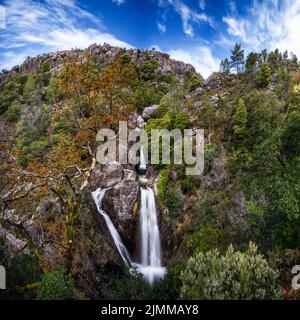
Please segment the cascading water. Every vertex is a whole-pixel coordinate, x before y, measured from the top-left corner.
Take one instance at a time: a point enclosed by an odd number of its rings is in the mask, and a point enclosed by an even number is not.
[[[141,240],[141,263],[137,269],[143,274],[146,281],[151,284],[157,279],[161,279],[164,275],[166,270],[161,264],[161,248],[160,237],[157,219],[157,213],[154,193],[152,189],[148,187],[141,187],[141,203],[140,218]],[[144,152],[144,147],[142,146],[140,150],[140,170],[146,170],[146,160]]]
[[[158,227],[156,207],[154,193],[151,188],[145,188],[141,187],[141,208],[140,217],[141,239],[141,263],[137,269],[143,274],[146,281],[151,284],[157,279],[162,279],[166,271],[164,267],[162,267],[161,262],[161,249],[159,229]]]
[[[130,257],[129,253],[120,236],[106,212],[101,207],[102,200],[107,189],[98,189],[93,192],[92,193],[93,198],[99,212],[104,218],[111,235],[120,254],[125,263],[130,267],[135,267],[139,272],[143,274],[145,281],[152,285],[154,281],[163,278],[166,270],[161,264],[161,247],[159,230],[158,226],[156,206],[154,193],[152,189],[148,187],[141,187],[141,203],[140,218],[141,240],[141,264],[133,263]],[[140,152],[140,162],[139,169],[144,172],[146,171],[146,162],[143,147],[142,145]],[[142,178],[146,181],[145,177]]]
[[[104,218],[107,226],[113,239],[116,246],[121,256],[125,263],[129,265],[130,268],[132,266],[132,262],[129,254],[127,249],[122,240],[118,232],[114,226],[110,218],[107,214],[101,207],[102,200],[105,194],[105,192],[109,189],[102,189],[98,188],[98,189],[93,192],[92,191],[92,196],[95,203],[97,207],[98,211]]]

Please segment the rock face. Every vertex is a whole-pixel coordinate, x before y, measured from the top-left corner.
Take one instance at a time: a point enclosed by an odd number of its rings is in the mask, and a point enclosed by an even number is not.
[[[138,226],[137,212],[139,197],[139,186],[135,171],[124,168],[121,164],[115,162],[105,166],[96,168],[91,176],[90,187],[84,191],[79,219],[77,224],[73,246],[75,250],[73,257],[73,263],[72,270],[76,277],[76,282],[78,286],[90,291],[88,294],[92,297],[101,297],[101,290],[109,280],[109,274],[122,272],[123,262],[106,225],[105,221],[97,209],[90,193],[98,188],[108,188],[102,201],[102,207],[110,217],[128,249],[133,257],[135,254],[134,250],[138,247],[135,245]]]
[[[153,117],[156,110],[157,110],[158,106],[159,105],[151,105],[153,106],[146,107],[143,112],[142,117],[145,120],[147,120]]]
[[[54,52],[27,58],[23,64],[19,66],[16,66],[9,71],[7,71],[0,73],[0,86],[7,76],[14,76],[19,74],[38,73],[41,67],[41,63],[47,62],[50,68],[50,72],[52,76],[58,75],[65,61],[69,61],[75,57],[79,61],[84,61],[87,53],[103,66],[109,64],[118,54],[126,52],[133,59],[131,60],[139,65],[146,61],[149,57],[155,60],[158,66],[158,71],[162,74],[167,74],[168,72],[172,72],[179,76],[183,76],[188,72],[196,73],[193,66],[189,64],[171,59],[168,54],[152,50],[146,52],[138,49],[132,49],[126,50],[125,48],[115,47],[108,44],[99,45],[97,44],[92,44],[85,50],[76,49]]]
[[[102,207],[109,216],[125,242],[132,242],[132,236],[136,229],[136,217],[134,213],[139,203],[139,186],[136,173],[132,170],[126,169],[119,163],[115,162],[108,165],[102,168],[97,168],[94,172],[91,178],[91,186],[92,190],[96,190],[98,188],[108,188],[102,201]],[[128,243],[133,247],[133,243]]]
[[[101,298],[105,289],[105,283],[108,283],[112,274],[122,272],[123,262],[117,250],[104,220],[97,210],[91,195],[91,190],[85,189],[83,196],[81,209],[74,235],[73,246],[74,250],[72,264],[72,273],[77,275],[76,276],[75,280],[78,287],[83,289],[90,298]]]

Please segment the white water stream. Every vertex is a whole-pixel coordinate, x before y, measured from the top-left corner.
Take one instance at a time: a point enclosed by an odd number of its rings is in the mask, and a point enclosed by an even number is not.
[[[157,213],[154,193],[152,189],[148,187],[141,187],[141,202],[140,219],[141,241],[141,264],[133,263],[127,249],[107,213],[102,209],[101,204],[102,200],[107,189],[98,189],[92,193],[93,198],[99,212],[104,218],[111,235],[120,254],[125,263],[130,267],[136,267],[139,272],[143,274],[145,281],[152,285],[154,281],[164,277],[166,270],[162,265],[161,260],[161,245],[157,217]],[[142,146],[141,153],[140,169],[146,170],[146,164],[144,152]]]

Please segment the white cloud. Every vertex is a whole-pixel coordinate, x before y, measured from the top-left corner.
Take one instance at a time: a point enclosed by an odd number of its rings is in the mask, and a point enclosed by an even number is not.
[[[205,78],[206,78],[214,72],[219,70],[220,59],[214,56],[210,48],[206,46],[199,46],[191,50],[183,49],[176,49],[167,51],[171,58],[177,60],[182,61],[186,63],[192,64],[199,73]]]
[[[199,6],[201,10],[204,10],[206,6],[205,0],[199,0]]]
[[[50,51],[65,50],[73,48],[85,48],[95,42],[101,44],[105,42],[117,46],[130,48],[131,45],[120,40],[106,30],[101,20],[89,12],[79,7],[74,0],[67,0],[63,2],[56,0],[46,0],[46,4],[31,0],[11,0],[5,2],[7,22],[6,28],[0,35],[0,48],[7,51],[0,53],[0,68],[10,68],[15,65],[23,62],[28,55],[33,56]],[[83,24],[88,22],[89,27]]]
[[[300,25],[300,0],[266,0],[260,1],[254,0],[251,7],[248,8],[246,15],[241,18],[234,13],[231,15],[223,17],[223,22],[227,23],[227,33],[237,41],[242,41],[248,50],[261,50],[265,48],[271,50],[277,48],[282,51],[287,50],[295,53],[300,56],[300,43],[299,39]]]
[[[238,20],[231,17],[223,17],[223,22],[225,22],[228,26],[227,32],[231,35],[234,36],[239,37],[243,39],[243,41],[247,41],[246,35],[245,32],[245,21],[242,19]]]
[[[235,0],[230,0],[229,3],[229,9],[231,14],[237,14],[237,6]]]
[[[208,23],[212,28],[214,25],[213,19],[204,13],[199,13],[191,8],[185,4],[180,0],[159,0],[158,4],[161,7],[166,9],[167,5],[171,5],[180,16],[182,21],[183,30],[186,35],[191,38],[195,37],[194,36],[194,28],[192,23],[199,23],[203,22]]]
[[[157,23],[158,30],[162,33],[165,33],[166,31],[166,25],[162,23],[158,22]]]

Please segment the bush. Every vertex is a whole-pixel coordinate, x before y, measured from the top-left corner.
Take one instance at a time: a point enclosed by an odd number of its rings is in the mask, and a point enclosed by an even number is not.
[[[105,299],[120,300],[129,300],[133,299],[136,300],[151,299],[152,293],[152,289],[143,279],[143,275],[136,271],[132,271],[126,270],[125,274],[121,277],[112,282],[112,286],[108,289],[106,294],[104,295]]]
[[[5,115],[8,121],[12,122],[16,122],[18,121],[20,117],[21,105],[18,101],[14,101],[8,108],[5,113]]]
[[[183,130],[187,128],[191,125],[191,120],[190,122],[189,115],[185,112],[181,112],[177,114],[175,118],[174,128],[178,129]]]
[[[192,92],[193,91],[202,85],[203,82],[201,78],[197,75],[193,75],[190,82],[190,88],[189,92]]]
[[[6,268],[7,278],[7,290],[0,290],[0,299],[35,299],[35,294],[34,290],[29,290],[32,288],[40,281],[41,275],[41,270],[38,259],[35,255],[30,254],[20,255],[17,255],[10,260],[3,263]],[[26,287],[26,289],[23,288]]]
[[[144,62],[140,67],[139,73],[140,77],[141,80],[146,81],[154,80],[155,78],[155,73],[157,66],[157,62],[153,59],[150,58],[150,59]]]
[[[213,249],[213,248],[225,246],[228,241],[224,232],[224,231],[218,228],[211,223],[206,223],[200,227],[188,237],[187,242],[187,247],[195,253],[206,252]]]
[[[268,63],[264,62],[260,65],[258,77],[259,79],[259,84],[261,88],[266,88],[271,80],[271,69]]]
[[[49,145],[48,129],[50,122],[50,108],[45,105],[37,106],[25,105],[22,110],[21,118],[17,125],[17,136],[16,143],[18,150],[18,162],[22,165],[26,165],[27,161],[34,157],[38,157],[44,154]]]
[[[160,170],[160,177],[158,182],[157,183],[158,197],[161,202],[163,202],[165,198],[165,193],[168,185],[170,172],[170,168],[168,167]]]
[[[217,249],[204,253],[200,253],[189,259],[186,270],[182,272],[181,279],[183,284],[181,290],[181,298],[188,299],[218,299],[222,300],[239,299],[275,299],[279,298],[279,289],[276,272],[269,266],[267,261],[261,255],[257,253],[257,247],[250,242],[248,250],[244,253],[237,251],[236,253],[231,245],[223,257]]]
[[[170,216],[175,217],[180,213],[180,210],[182,206],[182,198],[181,194],[178,190],[176,186],[172,186],[168,188],[165,193],[164,205],[168,208],[169,214]]]
[[[71,299],[73,294],[74,286],[74,281],[71,275],[67,273],[67,271],[63,268],[59,268],[61,269],[53,270],[48,272],[43,276],[41,284],[38,289],[37,294],[37,298],[40,300],[62,300]]]
[[[33,75],[29,75],[23,89],[23,96],[25,99],[29,99],[30,97],[36,89],[36,84],[35,77]]]
[[[196,193],[197,188],[196,187],[196,180],[194,176],[185,176],[181,181],[180,183],[182,192],[185,194],[191,195]]]

